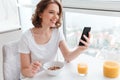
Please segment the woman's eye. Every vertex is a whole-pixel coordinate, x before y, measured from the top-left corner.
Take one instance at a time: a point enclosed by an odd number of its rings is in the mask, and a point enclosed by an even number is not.
[[[53,12],[48,12],[51,13],[55,13]]]
[[[48,12],[51,14],[55,14],[59,16],[61,14],[53,12]]]

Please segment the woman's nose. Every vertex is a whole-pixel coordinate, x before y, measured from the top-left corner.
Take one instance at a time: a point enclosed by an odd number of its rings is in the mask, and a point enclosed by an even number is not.
[[[58,19],[59,18],[58,14],[55,14],[54,17],[54,19]]]

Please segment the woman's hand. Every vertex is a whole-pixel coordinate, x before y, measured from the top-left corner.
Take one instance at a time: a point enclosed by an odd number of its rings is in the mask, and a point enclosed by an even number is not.
[[[91,36],[89,31],[89,37],[88,37],[84,35],[82,36],[84,37],[86,41],[85,41],[81,39],[80,42],[81,42],[85,45],[83,46],[79,46],[82,50],[83,48],[83,50],[88,48],[90,44],[90,38]]]
[[[36,61],[31,64],[32,72],[32,73],[36,74],[40,69],[40,67],[43,65],[38,61]]]
[[[38,61],[33,61],[35,62],[31,63],[29,67],[24,69],[25,70],[22,70],[23,75],[27,77],[32,77],[41,69],[39,68],[43,65]]]

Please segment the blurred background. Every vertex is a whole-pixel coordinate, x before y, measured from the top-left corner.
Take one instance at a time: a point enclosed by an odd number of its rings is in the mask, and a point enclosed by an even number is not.
[[[63,20],[61,29],[63,32],[65,36],[66,41],[70,49],[72,49],[78,45],[82,32],[83,28],[86,27],[91,27],[91,42],[90,46],[84,53],[93,57],[94,57],[102,59],[113,59],[120,62],[119,57],[120,59],[120,31],[119,33],[120,27],[120,8],[119,3],[120,5],[120,0],[59,0],[62,2],[63,8]],[[22,34],[23,33],[30,28],[34,27],[33,26],[31,23],[31,17],[34,11],[35,7],[35,5],[41,0],[0,0],[0,64],[3,64],[3,56],[2,49],[3,45],[9,42],[19,40]],[[0,68],[0,80],[3,80],[3,65],[1,65]],[[61,54],[61,57],[58,59],[63,59]]]

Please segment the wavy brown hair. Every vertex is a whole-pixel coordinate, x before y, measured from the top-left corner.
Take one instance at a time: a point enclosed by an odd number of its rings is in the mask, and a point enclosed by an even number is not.
[[[38,28],[42,27],[41,22],[42,24],[42,20],[39,16],[39,14],[43,13],[46,8],[47,8],[49,4],[56,3],[59,7],[59,20],[55,23],[57,24],[55,24],[58,29],[61,25],[62,9],[62,7],[59,1],[57,0],[41,0],[37,5],[35,11],[35,12],[32,16],[32,23],[34,26],[34,27]]]

